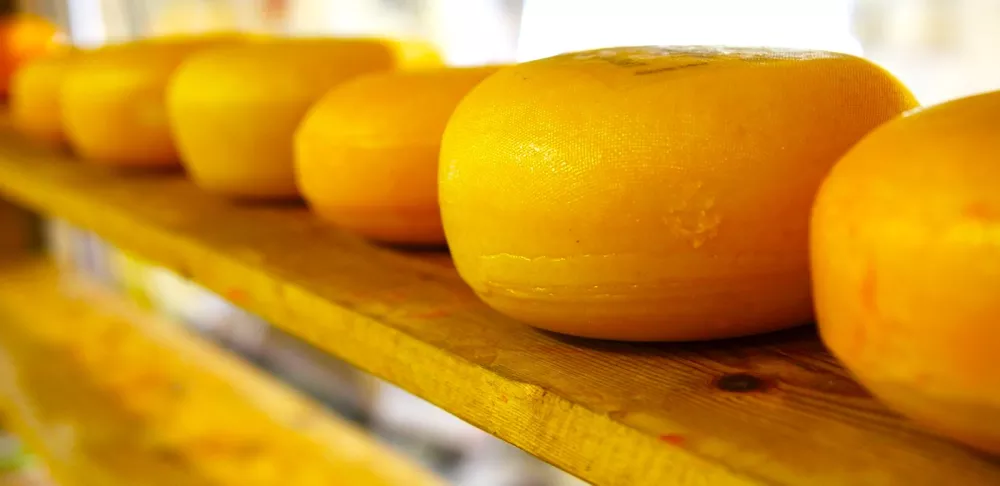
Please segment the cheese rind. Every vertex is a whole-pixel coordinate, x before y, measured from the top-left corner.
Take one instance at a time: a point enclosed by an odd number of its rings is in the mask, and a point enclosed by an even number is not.
[[[997,156],[1000,151],[1000,91],[952,101],[915,112],[873,131],[846,154],[824,182],[813,211],[811,227],[812,267],[819,330],[829,348],[871,392],[895,409],[948,436],[1000,455],[1000,356],[995,348],[1000,336],[1000,174]]]
[[[10,112],[13,126],[22,133],[34,139],[50,143],[61,143],[65,141],[59,97],[62,83],[70,69],[75,53],[68,51],[32,60],[18,69],[11,80]]]
[[[375,39],[318,39],[290,39],[225,47],[205,52],[193,57],[180,68],[171,85],[168,102],[172,125],[185,166],[193,179],[199,186],[209,191],[240,198],[282,199],[300,197],[294,176],[293,145],[294,133],[311,106],[333,87],[362,74],[393,69],[401,62],[397,43]]]
[[[391,243],[440,245],[444,243],[438,200],[437,178],[441,136],[454,108],[469,91],[485,78],[496,71],[495,67],[453,68],[372,74],[359,77],[332,90],[312,110],[299,129],[296,138],[296,165],[298,182],[305,198],[317,214],[345,228],[372,239]]]
[[[241,35],[220,35],[155,39],[110,46],[79,54],[60,87],[60,104],[64,131],[73,148],[83,158],[96,164],[126,167],[175,167],[179,165],[177,153],[168,123],[164,98],[168,82],[174,71],[186,57],[203,49],[224,44],[244,41]]]
[[[681,340],[726,337],[772,330],[808,322],[811,316],[807,245],[808,211],[820,181],[837,159],[866,132],[916,105],[913,96],[888,73],[861,58],[825,52],[753,49],[637,47],[573,53],[506,68],[479,84],[456,109],[443,138],[440,173],[440,200],[447,239],[460,274],[486,302],[505,313],[542,328],[580,336],[632,340]]]

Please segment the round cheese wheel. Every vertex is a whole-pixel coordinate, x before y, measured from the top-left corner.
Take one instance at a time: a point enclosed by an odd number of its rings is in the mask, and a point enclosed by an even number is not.
[[[1000,91],[949,102],[913,113],[877,129],[858,144],[839,162],[823,185],[815,205],[811,228],[812,266],[817,316],[821,335],[832,351],[873,393],[894,408],[947,435],[993,453],[1000,455],[1000,355],[996,349],[1000,338],[1000,100]]]
[[[60,143],[65,141],[62,125],[62,119],[59,100],[62,82],[68,73],[75,55],[71,50],[33,60],[18,69],[11,80],[10,112],[13,126],[25,135],[38,140],[51,143]]]
[[[214,35],[201,37],[182,37],[150,40],[110,46],[78,55],[61,86],[60,101],[64,131],[72,146],[81,157],[99,164],[126,167],[177,167],[179,163],[167,120],[164,100],[167,83],[175,68],[189,55],[204,48],[240,41],[241,37],[234,35]]]
[[[394,243],[432,245],[445,243],[438,201],[437,176],[441,137],[448,120],[456,106],[473,87],[498,68],[492,67],[479,68],[448,68],[418,71],[380,73],[361,76],[334,89],[312,108],[296,134],[296,164],[298,183],[305,198],[320,216],[371,239]]]
[[[8,96],[12,76],[27,62],[38,57],[45,56],[61,50],[65,47],[62,42],[64,37],[60,32],[58,26],[48,19],[37,15],[25,13],[7,13],[0,16],[0,97]]]
[[[853,56],[809,51],[699,47],[633,47],[573,53],[506,68],[481,83],[458,106],[443,136],[440,170],[440,200],[447,239],[459,273],[490,306],[540,328],[581,336],[626,340],[694,340],[751,334],[807,323],[812,315],[807,249],[808,215],[816,189],[832,164],[866,132],[917,104],[906,88],[879,67]]]
[[[289,39],[227,47],[204,52],[192,58],[182,66],[172,83],[168,97],[169,112],[184,164],[194,181],[205,190],[241,198],[293,198],[299,196],[294,177],[293,146],[294,132],[310,106],[332,87],[363,73],[393,69],[398,63],[396,44],[376,39]]]

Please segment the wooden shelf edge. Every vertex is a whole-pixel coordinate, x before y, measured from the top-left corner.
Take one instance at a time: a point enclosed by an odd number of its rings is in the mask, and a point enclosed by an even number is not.
[[[49,264],[39,260],[0,263],[0,315],[4,322],[0,335],[0,401],[19,435],[45,460],[61,485],[267,485],[271,484],[444,485],[442,481],[375,442],[364,433],[234,357],[189,334],[178,325],[150,315],[117,296],[80,282],[66,283]]]
[[[10,133],[0,133],[0,194],[13,201],[96,232],[117,246],[169,268],[357,367],[378,376],[559,467],[596,484],[620,486],[712,484],[915,485],[958,481],[965,485],[1000,484],[1000,467],[966,450],[930,436],[876,404],[823,349],[810,330],[736,341],[652,346],[581,341],[538,332],[488,310],[441,259],[377,248],[318,221],[300,207],[232,204],[199,191],[178,175],[118,172],[85,164],[48,149],[32,148]],[[746,377],[754,386],[736,390],[724,385]]]
[[[531,382],[529,374],[499,373],[483,368],[494,355],[489,349],[456,354],[388,323],[386,319],[315,292],[314,285],[302,285],[279,265],[270,269],[261,258],[274,250],[248,246],[230,250],[159,222],[159,217],[172,218],[164,212],[150,219],[94,195],[91,189],[116,197],[107,187],[82,189],[78,177],[103,179],[114,174],[101,168],[84,168],[76,161],[55,156],[46,147],[29,147],[7,132],[0,140],[0,192],[11,200],[46,215],[66,219],[212,290],[338,358],[429,401],[480,428],[540,458],[595,484],[631,486],[671,484],[745,485],[769,483],[751,479],[724,463],[707,460],[688,449],[666,446],[657,439]],[[419,288],[453,272],[435,262],[411,261],[368,246],[359,240],[338,234],[331,254],[345,244],[372,260],[353,263],[376,263],[397,271],[392,281],[349,290],[387,314],[397,312],[408,294],[423,293]],[[408,305],[401,317],[418,321],[437,320],[437,315],[451,311],[440,303],[459,308],[480,303],[470,294],[454,296],[450,286],[433,290],[429,304]],[[138,173],[125,176],[134,183],[171,184],[185,193],[192,189],[187,182],[161,174]],[[117,198],[159,194],[125,184]],[[252,208],[271,218],[284,218],[287,209]],[[347,277],[379,275],[376,270],[345,269]],[[479,318],[462,323],[462,315],[453,315],[461,327],[490,325]],[[442,342],[453,338],[490,337],[482,332],[465,336],[441,335]],[[25,160],[48,161],[59,165],[26,167]],[[45,167],[57,170],[41,178],[35,170]],[[14,145],[18,154],[13,157],[1,151]],[[183,220],[188,213],[178,204],[176,216]],[[491,343],[466,343],[478,349]],[[241,217],[240,229],[251,229]],[[269,238],[265,235],[254,235],[255,241]],[[266,229],[268,221],[253,226]],[[210,221],[214,214],[202,212]],[[176,202],[191,199],[181,195]]]

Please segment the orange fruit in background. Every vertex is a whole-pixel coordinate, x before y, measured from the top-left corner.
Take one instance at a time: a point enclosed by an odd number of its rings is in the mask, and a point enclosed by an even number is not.
[[[60,97],[64,131],[72,146],[81,157],[99,164],[124,167],[177,167],[179,163],[174,141],[168,125],[165,102],[167,84],[174,71],[187,56],[206,48],[245,41],[246,37],[234,34],[213,34],[204,36],[160,38],[109,46],[79,54],[62,83]]]
[[[10,112],[13,124],[19,131],[37,140],[52,143],[65,142],[60,104],[60,93],[62,83],[69,71],[76,56],[75,52],[67,50],[31,60],[20,67],[11,79]]]
[[[693,47],[635,47],[567,54],[503,69],[480,84],[459,104],[443,136],[440,170],[440,201],[445,232],[459,274],[490,306],[536,327],[579,336],[626,340],[693,340],[745,335],[807,323],[812,317],[807,237],[809,212],[818,185],[834,162],[868,131],[917,104],[906,88],[879,67],[853,56],[811,51]]]
[[[205,190],[235,197],[250,198],[295,198],[300,195],[295,182],[293,156],[293,136],[307,110],[331,88],[361,74],[393,69],[402,62],[393,42],[374,39],[315,38],[278,40],[209,50],[193,57],[181,67],[171,85],[168,103],[172,125],[184,163],[193,180]]]
[[[493,67],[476,68],[446,68],[420,71],[380,73],[361,76],[334,89],[312,108],[296,134],[296,167],[299,187],[312,209],[322,217],[369,238],[386,242],[406,244],[445,244],[438,202],[437,178],[441,136],[455,107],[474,86],[499,68]]]
[[[812,265],[818,323],[823,338],[832,351],[873,393],[894,408],[944,434],[1000,455],[1000,303],[1000,91],[949,102],[916,112],[879,128],[854,147],[833,170],[817,198],[812,221]]]
[[[5,96],[9,93],[10,79],[20,66],[30,60],[56,50],[60,45],[61,35],[57,26],[45,18],[27,14],[16,14],[0,17],[0,96]]]

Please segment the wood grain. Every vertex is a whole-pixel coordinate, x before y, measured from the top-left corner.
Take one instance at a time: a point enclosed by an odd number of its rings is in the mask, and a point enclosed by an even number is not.
[[[239,205],[201,193],[179,174],[119,173],[89,166],[64,155],[26,146],[13,135],[0,135],[0,193],[25,205],[91,229],[117,245],[158,262],[222,294],[241,296],[237,303],[332,354],[424,398],[531,453],[589,481],[603,485],[881,485],[1000,484],[1000,466],[961,447],[930,436],[877,404],[832,360],[809,329],[751,339],[687,345],[633,345],[568,339],[537,331],[489,310],[468,290],[442,255],[415,254],[375,247],[314,219],[302,206]]]
[[[152,317],[108,292],[60,280],[52,267],[41,262],[6,262],[0,266],[0,400],[16,429],[42,457],[63,486],[202,486],[343,485],[348,486],[441,485],[445,483],[378,445],[358,429],[327,414],[321,407],[295,394],[254,369],[184,331],[181,326]]]

